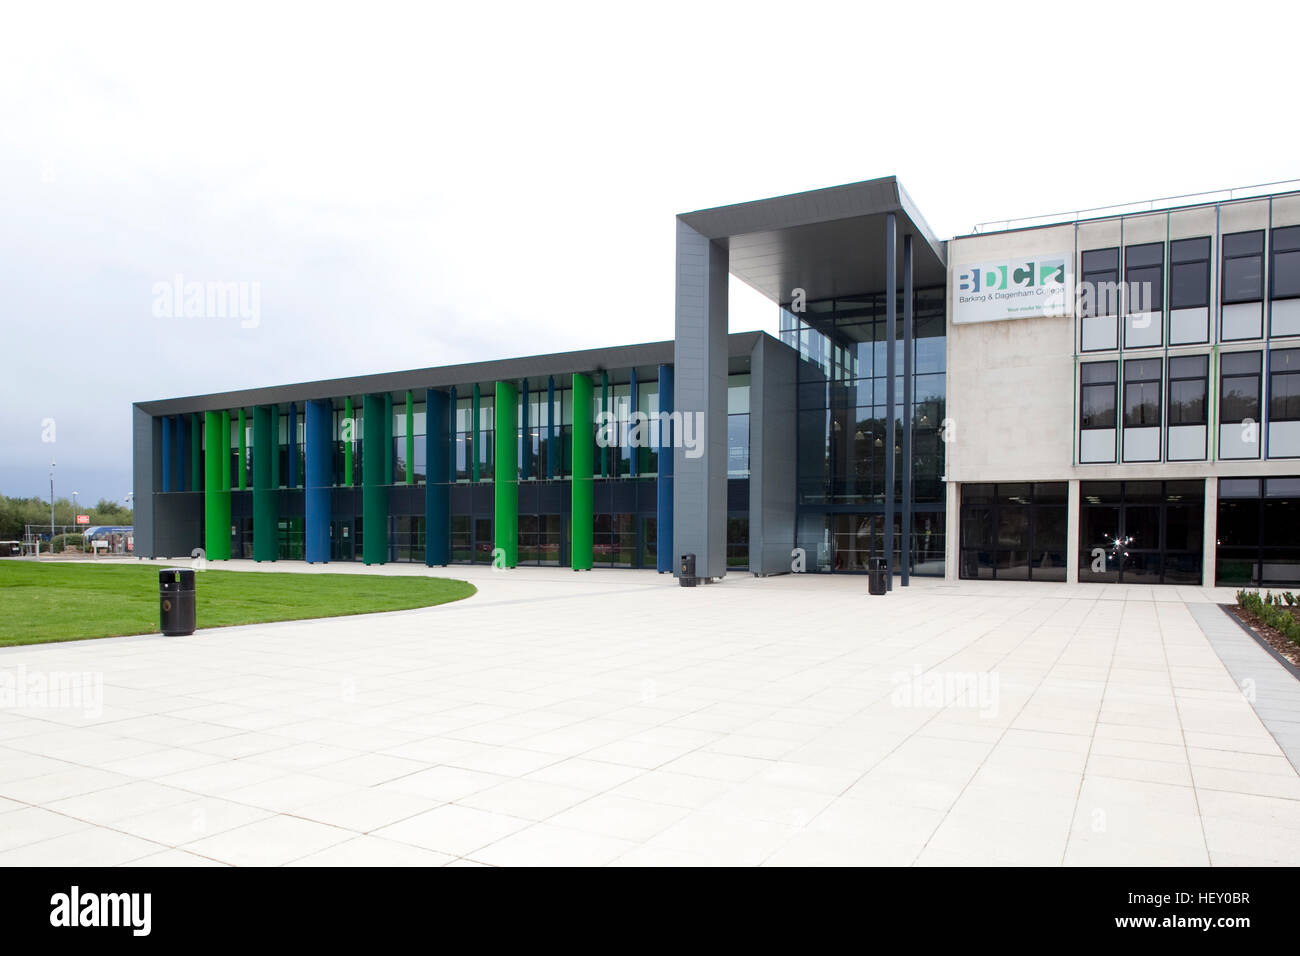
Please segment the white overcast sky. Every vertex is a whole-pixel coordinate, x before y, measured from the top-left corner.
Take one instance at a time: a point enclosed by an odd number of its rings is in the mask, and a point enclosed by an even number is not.
[[[182,4],[6,4],[0,29],[0,309],[5,349],[0,427],[0,494],[48,495],[49,460],[58,460],[56,494],[120,498],[130,489],[130,402],[280,383],[670,338],[673,330],[673,217],[677,212],[896,174],[942,239],[979,222],[1300,176],[1300,126],[1295,120],[1296,7],[1288,4],[1020,4],[694,3]],[[151,287],[180,273],[187,281],[260,283],[261,320],[255,329],[231,319],[157,319]],[[733,281],[731,328],[776,330],[776,308]],[[56,420],[56,443],[41,443],[44,418]]]

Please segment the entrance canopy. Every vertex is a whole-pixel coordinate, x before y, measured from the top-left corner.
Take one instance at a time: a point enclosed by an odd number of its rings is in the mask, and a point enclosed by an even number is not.
[[[915,288],[946,283],[946,247],[932,233],[894,176],[858,183],[681,214],[676,221],[675,400],[681,413],[703,416],[703,455],[687,458],[679,448],[674,453],[673,532],[678,554],[695,554],[698,577],[721,578],[726,572],[727,489],[726,485],[728,278],[730,272],[779,305],[885,292],[888,336],[892,343],[897,323],[893,322],[899,289],[908,316]],[[761,473],[751,472],[751,492],[775,503],[789,502],[775,519],[749,531],[751,553],[777,552],[795,540],[793,503],[796,498],[794,352],[786,366],[751,372],[761,384],[769,376],[782,387],[757,389],[759,395],[787,396],[789,405],[765,417],[772,434],[759,436],[759,448],[785,450],[763,457]],[[893,446],[894,396],[893,348],[889,348],[888,398],[889,444]],[[886,500],[885,553],[890,561],[894,498]],[[904,516],[910,516],[910,470],[904,470]],[[887,456],[886,487],[893,487],[894,457]],[[901,453],[910,462],[910,429],[905,428]],[[905,317],[903,335],[908,339],[912,327]],[[910,382],[910,367],[902,368],[903,378]]]
[[[936,238],[897,179],[889,177],[687,213],[678,216],[679,221],[728,250],[728,271],[773,301],[787,304],[796,288],[803,289],[807,300],[878,292],[886,287],[886,215],[895,214],[900,248],[904,236],[913,235],[915,286],[943,285],[946,281],[946,244]]]

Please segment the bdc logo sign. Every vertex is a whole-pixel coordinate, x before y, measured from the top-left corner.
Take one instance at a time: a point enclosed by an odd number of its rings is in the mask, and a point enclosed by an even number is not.
[[[1043,259],[1021,260],[998,264],[986,264],[970,266],[958,274],[958,291],[962,293],[982,293],[1024,289],[1049,288],[1053,291],[1063,290],[1066,284],[1066,267],[1064,258],[1047,258]]]
[[[953,272],[953,324],[1044,316],[1059,317],[1069,313],[1072,257],[1062,251],[977,263],[955,265]]]

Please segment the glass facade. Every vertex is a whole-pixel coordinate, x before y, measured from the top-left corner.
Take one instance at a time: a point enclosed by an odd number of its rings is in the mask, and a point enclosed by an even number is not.
[[[799,315],[783,308],[781,339],[799,352],[797,395],[797,546],[804,549],[808,571],[864,571],[871,556],[883,556],[883,525],[886,495],[902,502],[903,356],[902,302],[898,302],[895,353],[895,442],[888,449],[888,333],[883,293],[809,302]],[[914,291],[912,450],[914,486],[912,534],[913,574],[942,575],[944,547],[944,446],[941,433],[945,411],[946,336],[944,288],[927,288]],[[886,461],[892,453],[896,470],[892,490],[885,487]],[[901,558],[901,521],[896,518],[895,568]]]

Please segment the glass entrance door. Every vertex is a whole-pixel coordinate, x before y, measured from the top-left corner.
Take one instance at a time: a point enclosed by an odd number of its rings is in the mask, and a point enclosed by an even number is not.
[[[869,570],[871,560],[885,557],[884,540],[885,517],[880,511],[866,512],[802,513],[799,518],[795,543],[803,553],[805,571],[824,573],[863,573]],[[912,528],[911,570],[913,574],[942,575],[944,566],[943,512],[914,512]],[[893,572],[900,575],[902,566],[902,514],[900,510],[893,515]]]
[[[253,558],[252,537],[253,518],[249,517],[232,519],[232,526],[231,558],[242,558],[249,559]]]
[[[482,564],[491,564],[494,545],[493,532],[493,518],[477,517],[473,519],[473,563]]]
[[[883,554],[883,516],[868,514],[838,514],[831,516],[831,570],[837,572],[861,572],[869,569],[869,559]]]
[[[558,566],[561,562],[562,528],[561,516],[557,514],[519,514],[518,546],[518,560],[520,565],[537,565]]]
[[[331,520],[330,525],[330,560],[335,561],[354,561],[354,545],[353,522],[348,520]]]

